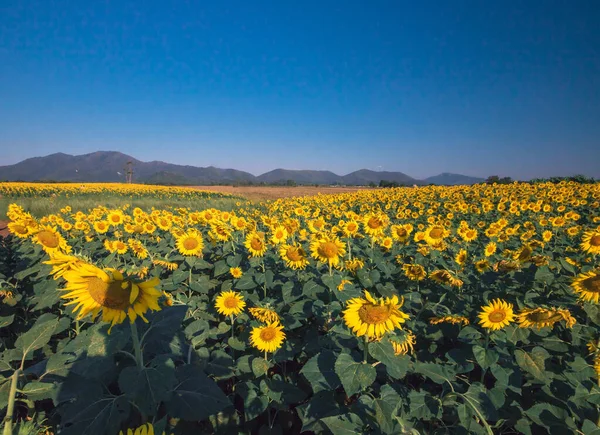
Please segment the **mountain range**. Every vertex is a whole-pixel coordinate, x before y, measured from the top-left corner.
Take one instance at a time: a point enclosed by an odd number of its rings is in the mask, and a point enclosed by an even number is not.
[[[226,184],[284,184],[359,185],[379,184],[383,180],[407,185],[438,184],[442,185],[475,184],[485,180],[458,174],[444,173],[420,181],[401,172],[374,171],[363,169],[341,176],[329,171],[276,169],[258,176],[240,170],[172,164],[159,161],[143,162],[125,154],[113,151],[99,151],[93,153],[75,156],[62,153],[57,153],[42,157],[29,158],[13,165],[0,166],[0,180],[17,181],[57,181],[80,182],[121,182],[125,180],[128,162],[131,162],[134,173],[132,179],[136,182],[156,184],[195,185]]]

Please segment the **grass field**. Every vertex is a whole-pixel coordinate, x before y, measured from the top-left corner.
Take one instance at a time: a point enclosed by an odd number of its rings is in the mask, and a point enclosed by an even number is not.
[[[295,196],[264,202],[250,202],[191,190],[98,186],[98,192],[21,189],[33,208],[37,199],[65,198],[57,212],[33,216],[17,205],[9,206],[11,236],[0,239],[0,413],[6,412],[8,433],[114,434],[131,429],[181,435],[201,433],[286,434],[481,434],[596,433],[600,412],[600,184],[559,183],[375,189],[329,195]],[[154,210],[135,207],[133,201],[156,201]],[[227,201],[232,209],[207,208],[210,201]],[[189,209],[170,207],[173,199],[192,202]],[[97,200],[96,194],[107,198],[102,206],[78,210]],[[131,204],[106,205],[112,196]]]

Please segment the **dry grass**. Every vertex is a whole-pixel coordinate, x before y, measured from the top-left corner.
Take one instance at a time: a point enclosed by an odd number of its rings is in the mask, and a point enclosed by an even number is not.
[[[194,188],[204,190],[227,193],[246,198],[253,201],[257,201],[272,200],[282,198],[297,196],[308,196],[320,194],[336,194],[353,192],[366,188],[354,187],[331,187],[297,186],[293,187],[279,186],[194,186]]]

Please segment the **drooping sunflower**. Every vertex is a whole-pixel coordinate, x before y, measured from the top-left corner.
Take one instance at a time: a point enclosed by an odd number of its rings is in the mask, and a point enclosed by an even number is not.
[[[345,269],[352,273],[354,273],[358,270],[363,268],[364,266],[364,262],[359,259],[355,258],[350,260],[346,260],[344,264]]]
[[[464,326],[469,325],[470,322],[469,319],[463,316],[455,315],[445,315],[447,316],[433,317],[428,320],[431,325],[436,325],[441,323],[460,324]]]
[[[260,257],[264,255],[267,249],[267,246],[265,242],[265,236],[263,232],[250,232],[246,237],[244,245],[250,253],[252,257]]]
[[[532,256],[533,251],[532,247],[528,244],[524,244],[513,256],[513,259],[520,262],[524,263],[530,261]]]
[[[178,269],[178,263],[167,261],[169,260],[157,259],[153,259],[152,262],[154,265],[158,265],[163,267],[170,271],[173,271]]]
[[[283,330],[283,326],[278,323],[280,322],[270,322],[265,325],[258,327],[253,327],[251,332],[250,339],[251,345],[260,351],[265,353],[274,352],[281,347],[286,336]]]
[[[60,251],[55,251],[49,254],[51,260],[44,261],[44,264],[52,265],[52,269],[50,273],[54,278],[55,280],[60,278],[67,272],[73,268],[78,265],[84,264],[86,262],[84,260],[75,256],[65,254]]]
[[[83,263],[79,264],[71,264],[70,269],[62,275],[67,283],[60,298],[70,301],[65,305],[75,305],[72,311],[77,312],[77,320],[81,319],[91,313],[94,319],[102,310],[102,322],[111,323],[111,329],[115,324],[122,323],[128,316],[131,323],[137,318],[140,317],[146,322],[144,315],[148,310],[157,311],[161,309],[157,302],[162,293],[155,288],[161,283],[157,277],[140,283],[126,278],[118,271],[114,269],[102,269],[90,264]]]
[[[589,254],[600,254],[600,230],[597,229],[593,230],[584,232],[582,236],[581,249],[585,252]]]
[[[475,268],[479,274],[483,273],[491,268],[489,261],[487,259],[483,259],[475,262]]]
[[[598,303],[600,298],[600,274],[595,271],[591,271],[578,274],[570,285],[583,301]]]
[[[515,316],[513,310],[513,305],[506,302],[500,299],[496,299],[485,306],[482,306],[482,310],[478,316],[480,320],[479,324],[483,327],[492,331],[499,330],[505,327],[515,320]]]
[[[300,244],[290,245],[285,244],[281,246],[279,252],[281,257],[284,261],[287,267],[298,270],[299,269],[304,269],[309,263],[306,253]]]
[[[395,355],[404,355],[414,352],[414,346],[416,343],[416,338],[415,334],[411,331],[405,330],[402,335],[395,336],[390,338],[390,341],[393,347]]]
[[[517,315],[517,320],[520,328],[529,328],[533,327],[539,329],[546,327],[551,327],[556,323],[562,320],[566,321],[566,325],[569,329],[576,323],[576,319],[573,317],[568,309],[562,309],[554,307],[550,308],[539,307],[535,308],[523,308]]]
[[[426,278],[427,274],[423,266],[416,264],[404,264],[402,267],[404,272],[409,279],[415,281],[420,281]]]
[[[340,260],[346,253],[345,244],[335,236],[328,235],[330,236],[323,235],[312,242],[310,246],[312,257],[323,263],[327,263],[330,266],[337,266]]]
[[[465,249],[461,249],[456,255],[455,257],[455,261],[458,265],[462,267],[466,263],[467,259],[467,252]]]
[[[431,272],[429,276],[431,279],[439,283],[448,285],[459,288],[463,286],[463,281],[457,277],[456,277],[454,273],[445,269],[442,269]]]
[[[375,299],[369,292],[365,290],[365,298],[354,298],[349,300],[347,307],[343,312],[345,324],[359,337],[365,335],[370,339],[378,339],[386,333],[400,327],[407,320],[410,316],[399,310],[403,304],[404,300],[399,300],[397,296],[390,298],[385,298]]]
[[[253,307],[248,310],[253,317],[259,321],[263,323],[270,323],[279,322],[280,319],[276,312],[269,308],[263,307]]]
[[[243,273],[242,269],[239,267],[231,267],[229,270],[230,273],[233,278],[238,279],[242,277]]]
[[[199,232],[193,229],[189,229],[189,230],[180,236],[176,240],[176,246],[180,254],[187,256],[201,256],[204,245],[203,241],[202,236]]]
[[[234,291],[224,291],[217,296],[215,300],[215,308],[217,309],[218,313],[227,316],[234,316],[240,314],[243,310],[246,305],[243,295]]]
[[[41,246],[46,253],[51,253],[57,251],[70,252],[70,247],[68,246],[66,241],[57,230],[57,228],[49,225],[42,225],[37,232],[32,235],[32,240],[37,244]]]

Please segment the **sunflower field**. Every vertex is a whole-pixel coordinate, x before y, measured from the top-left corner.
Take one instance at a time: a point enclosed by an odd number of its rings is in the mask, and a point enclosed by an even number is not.
[[[232,210],[184,207],[145,209],[128,205],[77,210],[67,205],[58,212],[37,218],[15,203],[7,209],[9,236],[0,240],[0,415],[4,415],[4,434],[118,435],[141,434],[456,434],[573,433],[600,435],[600,258],[600,184],[559,183],[400,188],[286,199],[255,204],[241,203]]]

